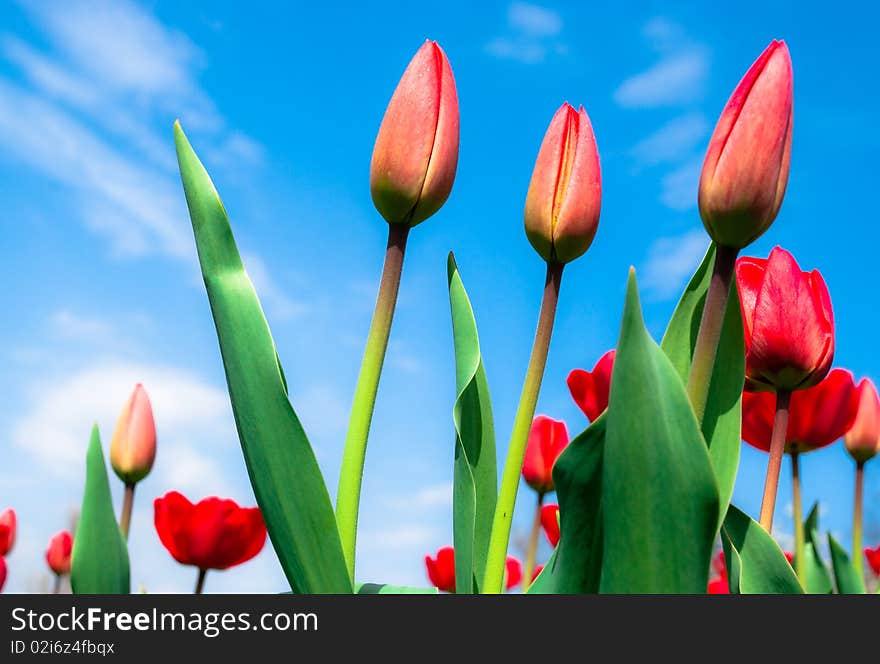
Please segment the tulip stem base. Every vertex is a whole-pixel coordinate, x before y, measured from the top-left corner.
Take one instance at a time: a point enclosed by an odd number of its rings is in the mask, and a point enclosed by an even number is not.
[[[716,253],[711,280],[707,293],[694,349],[691,369],[688,380],[687,391],[698,422],[702,424],[711,380],[731,288],[734,278],[734,270],[739,249],[716,244]]]
[[[133,505],[135,485],[131,483],[126,483],[124,492],[122,508],[120,519],[120,529],[125,539],[128,541]]]
[[[358,512],[368,436],[397,299],[403,264],[409,226],[404,224],[389,224],[389,234],[384,264],[376,303],[362,363],[358,377],[345,442],[336,503],[336,516],[340,538],[350,577],[354,582]]]
[[[526,593],[531,583],[532,576],[535,565],[539,535],[541,527],[541,517],[544,498],[544,493],[538,493],[537,498],[536,509],[528,544],[527,553],[523,570],[522,592]]]
[[[804,526],[799,467],[799,454],[794,447],[790,454],[792,479],[792,496],[795,539],[795,563],[797,576],[802,586],[806,587],[806,559],[805,530]]]
[[[556,312],[564,263],[548,263],[543,298],[531,355],[511,435],[490,537],[483,593],[500,594],[503,589],[505,566],[513,514],[529,432],[536,407],[549,349]]]
[[[782,458],[784,451],[788,425],[790,392],[786,391],[778,391],[776,397],[776,409],[771,439],[768,463],[760,514],[760,524],[767,533],[771,532],[777,494]]]
[[[204,586],[207,569],[199,569],[197,580],[194,592],[197,595],[202,594]]]
[[[852,560],[854,568],[859,578],[862,578],[864,573],[863,568],[862,537],[863,511],[864,461],[858,461],[856,466],[852,534]]]

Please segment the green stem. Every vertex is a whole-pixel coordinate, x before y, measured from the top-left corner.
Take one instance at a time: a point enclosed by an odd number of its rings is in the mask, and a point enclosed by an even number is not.
[[[788,424],[790,392],[784,391],[778,391],[776,395],[776,409],[769,453],[768,464],[760,514],[760,525],[769,533],[771,532],[777,494],[782,457],[784,452]]]
[[[404,224],[389,224],[389,233],[385,259],[376,304],[353,400],[349,423],[346,435],[336,503],[336,516],[340,538],[350,577],[354,580],[358,513],[367,442],[381,373],[397,299],[409,226]]]
[[[120,519],[120,529],[125,539],[128,539],[132,514],[135,485],[130,483],[126,483],[124,493],[122,509]]]
[[[207,569],[201,569],[200,567],[195,588],[194,593],[197,595],[202,594],[204,586]]]
[[[53,590],[53,594],[61,594],[62,577],[60,574],[56,574],[54,580]]]
[[[541,527],[541,516],[544,497],[544,493],[537,493],[537,499],[536,510],[531,532],[523,571],[522,592],[526,593],[531,583],[531,579],[535,565],[538,540]]]
[[[859,579],[864,576],[863,565],[862,540],[863,506],[864,461],[858,461],[856,467],[854,504],[853,513],[853,524],[852,529],[853,533],[852,556],[853,564]]]
[[[528,436],[535,410],[545,368],[554,322],[564,264],[548,263],[543,298],[532,351],[513,427],[490,537],[483,593],[500,594],[502,590],[506,559],[513,514]]]
[[[739,249],[717,245],[712,277],[706,297],[694,350],[691,369],[688,380],[687,391],[698,422],[702,423],[708,397],[709,389],[722,330],[731,287],[733,281],[735,264]]]
[[[806,587],[806,575],[805,532],[803,518],[801,491],[799,472],[799,455],[794,445],[790,454],[791,461],[793,514],[795,530],[795,561],[797,574],[802,586]]]

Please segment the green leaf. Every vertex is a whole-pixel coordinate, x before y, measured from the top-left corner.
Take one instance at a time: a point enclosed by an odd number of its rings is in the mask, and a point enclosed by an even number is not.
[[[115,517],[106,467],[97,425],[93,425],[86,460],[86,479],[82,505],[74,539],[71,569],[71,587],[74,594],[128,594],[130,590],[130,578],[129,561],[126,543]]]
[[[709,567],[717,527],[718,491],[709,454],[678,373],[644,326],[634,272],[631,271],[611,385],[602,468],[602,493],[604,542],[600,589],[605,593],[706,593]]]
[[[721,530],[721,534],[728,574],[728,582],[731,594],[802,594],[803,590],[793,569],[775,540],[757,523],[757,522],[731,504]]]
[[[829,531],[828,536],[828,540],[836,586],[839,594],[864,594],[867,592],[862,575],[858,573],[851,561],[849,556],[845,550],[835,539]]]
[[[559,584],[557,580],[558,568],[556,563],[558,551],[558,546],[553,552],[545,564],[541,572],[529,586],[526,592],[528,594],[566,594],[564,590],[558,590]]]
[[[236,425],[251,482],[272,542],[292,590],[297,593],[351,593],[353,589],[344,559],[331,502],[316,459],[302,426],[289,401],[285,381],[268,325],[251,281],[243,266],[224,207],[205,169],[192,149],[179,124],[175,123],[175,139],[180,170],[191,218],[202,271],[219,341]]]
[[[741,404],[745,365],[742,317],[736,284],[732,283],[701,430],[707,443],[719,490],[719,527],[725,516],[732,494],[738,466],[741,443]],[[715,246],[713,242],[682,296],[664,335],[661,346],[675,367],[683,383],[687,384],[695,345],[715,258]]]
[[[363,583],[356,586],[356,594],[439,594],[438,588],[421,588],[372,583]]]
[[[479,592],[478,584],[483,581],[497,495],[497,475],[494,426],[487,379],[481,355],[475,318],[452,253],[448,257],[448,280],[456,364],[456,397],[453,414],[455,428],[454,493],[453,525],[456,573],[456,586],[462,593]]]
[[[806,571],[805,586],[808,594],[829,594],[833,592],[833,585],[830,573],[819,553],[818,544],[818,518],[819,506],[817,501],[812,507],[805,522],[805,567]]]

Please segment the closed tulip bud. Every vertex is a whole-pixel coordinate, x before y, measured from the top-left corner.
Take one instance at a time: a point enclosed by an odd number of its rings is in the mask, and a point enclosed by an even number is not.
[[[565,102],[555,114],[545,135],[536,161],[525,205],[525,228],[529,241],[542,258],[548,262],[567,263],[579,257],[590,247],[597,230],[601,204],[601,175],[598,151],[590,120],[582,106],[577,110]]]
[[[440,547],[434,558],[428,555],[425,556],[426,571],[430,581],[438,590],[450,593],[455,593],[456,589],[455,571],[454,550],[451,546]]]
[[[112,467],[119,478],[127,484],[135,484],[144,478],[150,471],[154,462],[156,451],[156,435],[154,418],[149,398],[146,391],[141,384],[138,384],[119,416],[110,446],[110,459]]]
[[[543,530],[552,547],[556,547],[560,538],[559,506],[555,503],[542,506],[540,519]]]
[[[699,186],[699,208],[705,228],[714,241],[720,245],[739,249],[748,245],[765,232],[777,216],[785,193],[789,172],[792,131],[792,65],[788,49],[783,41],[773,41],[747,72],[729,99],[712,136],[702,170]]]
[[[527,484],[541,495],[554,490],[552,470],[557,458],[569,443],[569,436],[565,422],[553,419],[542,414],[533,419],[525,452],[522,475]]]
[[[46,560],[49,567],[56,575],[61,576],[69,573],[71,568],[72,538],[71,534],[67,531],[60,531],[51,538],[46,553]]]
[[[845,446],[849,454],[859,463],[864,463],[874,457],[880,450],[880,399],[873,382],[866,378],[861,380],[857,388],[858,394],[858,407],[856,417],[851,427],[844,437]]]
[[[581,369],[575,369],[570,372],[566,381],[573,399],[591,422],[596,420],[607,408],[609,399],[611,378],[616,351],[612,349],[604,354],[598,361],[591,372]]]
[[[746,387],[751,390],[792,391],[816,385],[827,375],[833,361],[835,344],[834,322],[830,296],[821,274],[816,270],[809,273],[801,271],[791,254],[776,246],[767,259],[744,257],[736,262],[736,277],[743,317],[746,352]]]
[[[10,508],[0,513],[0,556],[7,556],[13,547],[15,542],[17,522],[15,511]]]
[[[434,214],[448,198],[455,178],[459,147],[459,110],[453,73],[446,55],[436,42],[426,41],[416,54],[405,71],[388,105],[376,141],[371,162],[371,191],[374,204],[386,222],[414,226]]]

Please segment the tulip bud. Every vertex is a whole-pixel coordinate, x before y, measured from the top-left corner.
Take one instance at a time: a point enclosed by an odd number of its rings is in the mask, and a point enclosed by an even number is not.
[[[702,170],[699,186],[699,207],[704,226],[713,240],[720,245],[739,249],[748,245],[765,232],[777,216],[786,188],[789,172],[792,129],[792,65],[788,49],[783,41],[773,41],[747,72],[729,99],[712,136]]]
[[[570,372],[566,381],[573,399],[591,422],[596,420],[608,407],[611,378],[616,351],[612,349],[604,354],[598,361],[591,372],[581,369],[575,369]]]
[[[864,548],[864,554],[868,563],[874,574],[880,577],[880,546],[873,549],[869,548]],[[2,586],[1,582],[0,586]]]
[[[452,71],[446,55],[436,42],[426,41],[418,51],[406,69],[388,105],[376,139],[371,164],[371,193],[376,208],[388,223],[401,223],[412,227],[434,214],[448,198],[456,173],[459,145],[459,111],[455,84]]]
[[[552,471],[555,461],[569,443],[569,436],[565,422],[540,415],[535,417],[532,423],[525,452],[522,473],[523,478],[530,487],[541,495],[554,490]]]
[[[556,547],[560,538],[559,506],[556,504],[548,504],[542,506],[540,518],[543,530],[552,547]]]
[[[450,593],[455,593],[456,589],[454,551],[453,547],[449,546],[445,546],[438,550],[435,559],[428,555],[425,556],[426,571],[430,581],[438,590]]]
[[[16,514],[14,510],[10,508],[0,514],[0,556],[6,556],[12,549],[15,542],[16,532]]]
[[[150,471],[154,462],[156,451],[156,436],[155,425],[150,401],[146,391],[141,384],[137,385],[119,416],[110,446],[110,459],[112,467],[119,478],[127,484],[135,484],[144,478]]]
[[[821,274],[815,270],[809,273],[801,271],[791,254],[776,246],[768,259],[744,257],[736,262],[736,276],[743,318],[746,350],[746,387],[750,390],[792,391],[817,385],[828,373],[833,360],[835,343],[833,312],[829,293]]]
[[[0,556],[0,592],[2,592],[7,576],[7,567],[4,556]]]
[[[565,102],[555,114],[545,135],[536,161],[525,205],[525,228],[529,241],[542,258],[549,262],[567,263],[584,254],[593,241],[598,225],[601,203],[601,177],[599,157],[591,123],[582,106],[578,111]]]
[[[858,463],[864,463],[876,455],[880,449],[880,399],[873,383],[870,379],[864,378],[860,382],[857,388],[858,394],[858,407],[856,417],[851,428],[845,435],[844,439],[846,450]]]
[[[46,553],[46,560],[49,567],[56,575],[61,576],[69,573],[71,568],[72,536],[68,531],[60,531],[51,538]]]
[[[505,588],[509,591],[521,583],[523,574],[522,573],[522,565],[519,560],[512,556],[507,556],[505,563]]]

